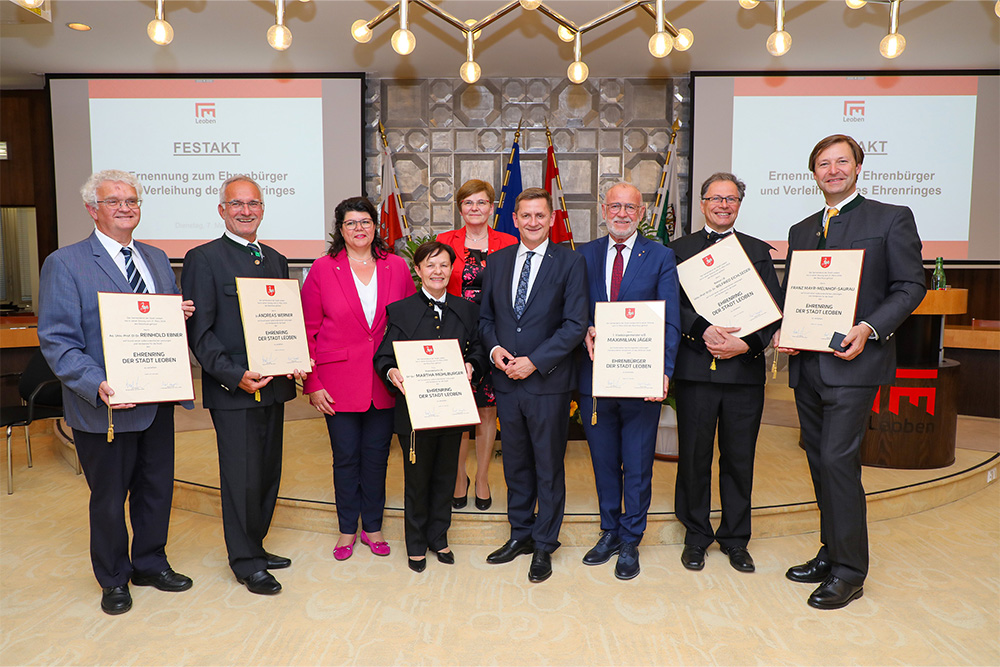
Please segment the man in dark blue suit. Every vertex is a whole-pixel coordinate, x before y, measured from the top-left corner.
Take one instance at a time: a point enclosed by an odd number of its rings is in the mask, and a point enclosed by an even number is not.
[[[831,353],[807,352],[778,348],[790,354],[789,385],[793,387],[799,422],[821,518],[820,537],[822,545],[815,558],[787,570],[786,577],[797,582],[820,583],[807,600],[811,607],[835,610],[862,596],[869,563],[865,492],[862,485],[860,445],[878,386],[894,383],[896,363],[894,332],[921,302],[926,292],[921,254],[922,246],[911,209],[864,198],[856,188],[865,153],[854,139],[845,135],[832,135],[819,142],[811,151],[808,166],[825,198],[825,208],[794,225],[789,231],[786,276],[795,250],[838,249],[865,249],[854,325],[845,335],[840,349]]]
[[[553,221],[551,196],[541,188],[524,189],[515,202],[514,222],[520,232],[521,242],[492,254],[486,264],[480,318],[480,333],[497,371],[493,373],[503,449],[503,468],[508,491],[508,518],[511,525],[511,539],[487,557],[488,564],[508,563],[521,554],[533,553],[528,579],[533,582],[545,581],[551,574],[551,554],[560,544],[558,540],[565,504],[565,480],[564,459],[567,439],[570,394],[575,385],[576,371],[573,354],[586,334],[587,318],[586,276],[583,258],[569,249],[549,242],[549,232]]]
[[[682,345],[678,353],[674,387],[677,404],[679,450],[675,496],[675,513],[686,529],[682,563],[688,570],[704,569],[706,549],[716,540],[734,568],[742,572],[755,572],[755,565],[747,547],[751,534],[751,498],[755,451],[764,405],[766,373],[764,353],[780,323],[776,322],[757,331],[740,331],[737,327],[712,325],[692,304],[686,293],[681,296]],[[670,243],[681,263],[733,233],[776,303],[781,301],[782,293],[770,255],[771,245],[734,229],[746,185],[732,174],[720,172],[709,177],[701,186],[701,210],[706,222],[705,228]],[[719,453],[719,493],[723,512],[717,530],[710,524],[712,465],[717,430]]]
[[[93,570],[102,590],[101,610],[113,615],[127,612],[133,606],[128,583],[174,592],[190,589],[193,580],[172,570],[165,555],[173,486],[174,452],[174,403],[114,405],[114,440],[108,443],[110,397],[115,393],[107,381],[98,305],[98,292],[179,294],[167,256],[161,249],[132,240],[132,233],[140,221],[142,185],[131,173],[108,169],[92,175],[80,190],[87,210],[95,222],[95,229],[87,239],[60,249],[45,259],[40,278],[38,338],[43,355],[61,382],[66,423],[73,429],[74,443],[90,489],[90,547]],[[132,529],[131,558],[124,506],[127,498]],[[194,311],[192,301],[181,304],[187,317]]]
[[[638,545],[644,534],[651,497],[652,474],[661,402],[666,395],[679,342],[678,284],[673,250],[647,238],[636,230],[645,213],[640,191],[631,184],[622,182],[610,187],[601,209],[609,234],[583,246],[580,251],[586,262],[588,278],[589,328],[585,341],[589,357],[581,360],[580,394],[584,428],[590,449],[599,503],[602,533],[597,543],[583,558],[584,565],[596,565],[608,562],[613,555],[618,554],[614,576],[625,581],[639,575]],[[600,301],[666,301],[664,347],[663,394],[646,398],[601,398],[597,401],[596,424],[592,423],[594,400],[592,394],[595,304]]]

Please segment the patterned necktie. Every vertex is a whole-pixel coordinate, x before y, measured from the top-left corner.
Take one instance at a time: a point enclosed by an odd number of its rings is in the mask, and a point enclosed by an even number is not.
[[[253,256],[258,259],[262,257],[261,251],[258,245],[250,241],[247,245]]]
[[[824,223],[823,238],[827,238],[830,221],[832,217],[836,217],[839,213],[839,210],[836,208],[829,208],[827,214],[826,219]]]
[[[614,246],[617,252],[616,256],[613,262],[611,277],[610,292],[610,300],[617,302],[623,275],[623,260],[622,251],[625,247],[625,244],[619,243]]]
[[[125,261],[126,277],[134,293],[147,293],[148,289],[132,259],[132,249],[123,246],[122,251]]]
[[[523,313],[526,303],[531,266],[531,261],[532,257],[535,253],[529,250],[526,254],[525,261],[521,271],[518,283],[517,288],[514,306],[515,315],[519,320]]]

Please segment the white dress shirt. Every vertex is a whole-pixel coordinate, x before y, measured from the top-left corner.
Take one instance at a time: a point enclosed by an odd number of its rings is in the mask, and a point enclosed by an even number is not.
[[[608,235],[608,247],[605,265],[605,279],[606,293],[610,299],[613,266],[617,253],[615,246],[618,242]],[[627,268],[631,253],[638,235],[635,231],[627,240],[623,242],[625,246],[622,250],[622,256],[623,262],[622,273],[623,277]]]
[[[128,282],[125,259],[121,249],[128,247],[132,252],[133,263],[141,276],[149,293],[156,293],[156,286],[151,273],[143,258],[142,254],[137,251],[134,244],[134,240],[130,240],[129,244],[125,246],[105,234],[95,227],[96,236],[105,248]]]

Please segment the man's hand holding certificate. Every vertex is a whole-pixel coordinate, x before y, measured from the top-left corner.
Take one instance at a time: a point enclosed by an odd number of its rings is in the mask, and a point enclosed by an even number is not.
[[[593,397],[639,398],[662,397],[665,392],[664,371],[665,301],[649,301],[645,302],[596,302],[595,307],[595,333],[593,357]]]
[[[293,279],[235,277],[245,337],[249,370],[265,376],[300,374],[311,369],[298,281]]]
[[[792,254],[787,276],[784,318],[780,335],[781,349],[842,352],[839,341],[855,327],[854,319],[865,250],[795,250]],[[837,333],[838,348],[830,346]],[[860,334],[855,333],[849,343]]]

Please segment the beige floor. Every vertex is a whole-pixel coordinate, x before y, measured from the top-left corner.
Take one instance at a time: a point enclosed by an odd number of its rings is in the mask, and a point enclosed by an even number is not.
[[[270,549],[294,558],[293,568],[277,573],[286,589],[276,598],[255,597],[236,584],[227,568],[219,519],[175,509],[168,552],[173,566],[195,578],[195,588],[179,595],[133,587],[134,609],[122,617],[108,617],[98,610],[99,592],[89,566],[86,483],[53,451],[48,437],[37,437],[35,468],[26,469],[21,443],[15,457],[17,493],[0,492],[0,665],[73,665],[744,665],[933,665],[1000,664],[1000,486],[994,484],[957,502],[905,517],[870,523],[872,570],[863,598],[841,611],[819,612],[803,604],[811,587],[784,580],[783,569],[815,552],[815,533],[754,540],[751,547],[759,568],[753,576],[736,573],[716,550],[711,552],[704,572],[690,573],[679,565],[680,546],[643,546],[641,575],[631,583],[614,580],[611,564],[590,569],[580,563],[584,547],[564,547],[554,554],[554,577],[541,585],[526,582],[527,559],[494,568],[483,561],[491,546],[457,546],[458,565],[449,568],[432,561],[422,576],[409,572],[394,540],[392,557],[377,558],[361,549],[346,563],[333,561],[329,534],[273,528],[267,542]]]

